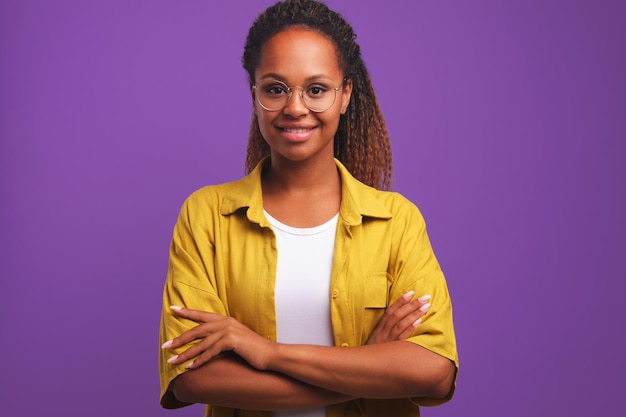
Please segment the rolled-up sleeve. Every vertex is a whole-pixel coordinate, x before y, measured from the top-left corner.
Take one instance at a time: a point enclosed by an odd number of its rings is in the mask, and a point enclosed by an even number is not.
[[[163,296],[163,303],[160,327],[160,344],[172,339],[197,325],[194,321],[173,315],[169,306],[178,306],[226,315],[226,309],[217,294],[215,283],[214,252],[211,222],[198,217],[197,203],[193,196],[184,203],[175,226],[170,249],[168,271]],[[189,345],[174,349],[159,349],[159,363],[161,394],[161,405],[165,408],[179,408],[188,404],[179,402],[168,389],[171,382],[186,370],[186,363],[175,365],[166,362],[169,358],[188,349]]]
[[[415,205],[402,197],[404,201],[394,214],[394,234],[396,238],[392,239],[394,246],[390,273],[395,277],[390,296],[392,301],[400,297],[408,291],[414,291],[416,297],[428,294],[430,298],[431,307],[414,333],[408,340],[452,361],[458,371],[459,363],[453,321],[452,305],[445,277],[435,256],[426,230],[426,226],[423,217]],[[443,398],[415,398],[412,400],[421,405],[437,405],[447,401],[452,398],[456,382],[456,378],[449,395]]]

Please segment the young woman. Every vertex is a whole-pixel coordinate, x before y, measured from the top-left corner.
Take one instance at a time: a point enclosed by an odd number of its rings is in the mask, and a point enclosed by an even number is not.
[[[430,246],[423,219],[415,206],[397,193],[382,190],[389,187],[392,169],[388,133],[351,27],[335,12],[312,0],[287,0],[271,7],[258,17],[249,32],[242,61],[249,77],[254,112],[247,155],[248,175],[239,181],[200,189],[186,200],[175,227],[165,290],[161,328],[161,405],[174,409],[192,403],[206,403],[208,416],[419,416],[419,405],[435,405],[451,399],[458,365],[450,299],[443,275]]]

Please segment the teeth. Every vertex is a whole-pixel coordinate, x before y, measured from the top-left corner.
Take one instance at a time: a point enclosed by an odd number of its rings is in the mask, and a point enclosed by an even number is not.
[[[289,133],[305,133],[309,131],[309,129],[295,129],[285,128],[284,130]]]

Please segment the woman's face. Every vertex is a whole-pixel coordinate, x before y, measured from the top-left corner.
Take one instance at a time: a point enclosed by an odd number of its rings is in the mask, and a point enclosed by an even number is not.
[[[310,110],[302,103],[301,88],[292,88],[292,95],[284,107],[276,111],[269,111],[263,108],[255,98],[256,90],[252,88],[253,100],[261,133],[270,147],[273,161],[282,158],[294,162],[318,158],[333,158],[333,142],[341,114],[345,112],[349,102],[352,86],[349,79],[344,88],[344,75],[339,65],[334,44],[327,38],[314,31],[301,28],[290,28],[273,36],[262,47],[259,63],[255,71],[255,81],[257,86],[270,80],[279,81],[290,87],[301,86],[315,94],[318,86],[339,87],[333,105],[326,111],[317,113]]]

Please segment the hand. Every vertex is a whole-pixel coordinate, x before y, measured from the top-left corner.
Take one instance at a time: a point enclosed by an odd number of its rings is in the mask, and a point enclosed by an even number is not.
[[[430,295],[425,295],[412,300],[414,292],[410,291],[401,297],[388,307],[365,344],[374,344],[406,339],[410,336],[413,332],[421,323],[421,317],[427,313],[430,307]]]
[[[170,349],[183,346],[195,340],[200,341],[182,353],[169,359],[168,363],[179,364],[189,360],[195,358],[186,368],[191,369],[196,368],[223,352],[231,351],[237,354],[255,368],[260,370],[264,370],[268,362],[272,349],[276,344],[260,336],[233,318],[196,310],[172,306],[172,311],[178,316],[192,320],[199,323],[199,325],[183,333],[172,340],[166,342],[162,345],[162,349]]]

